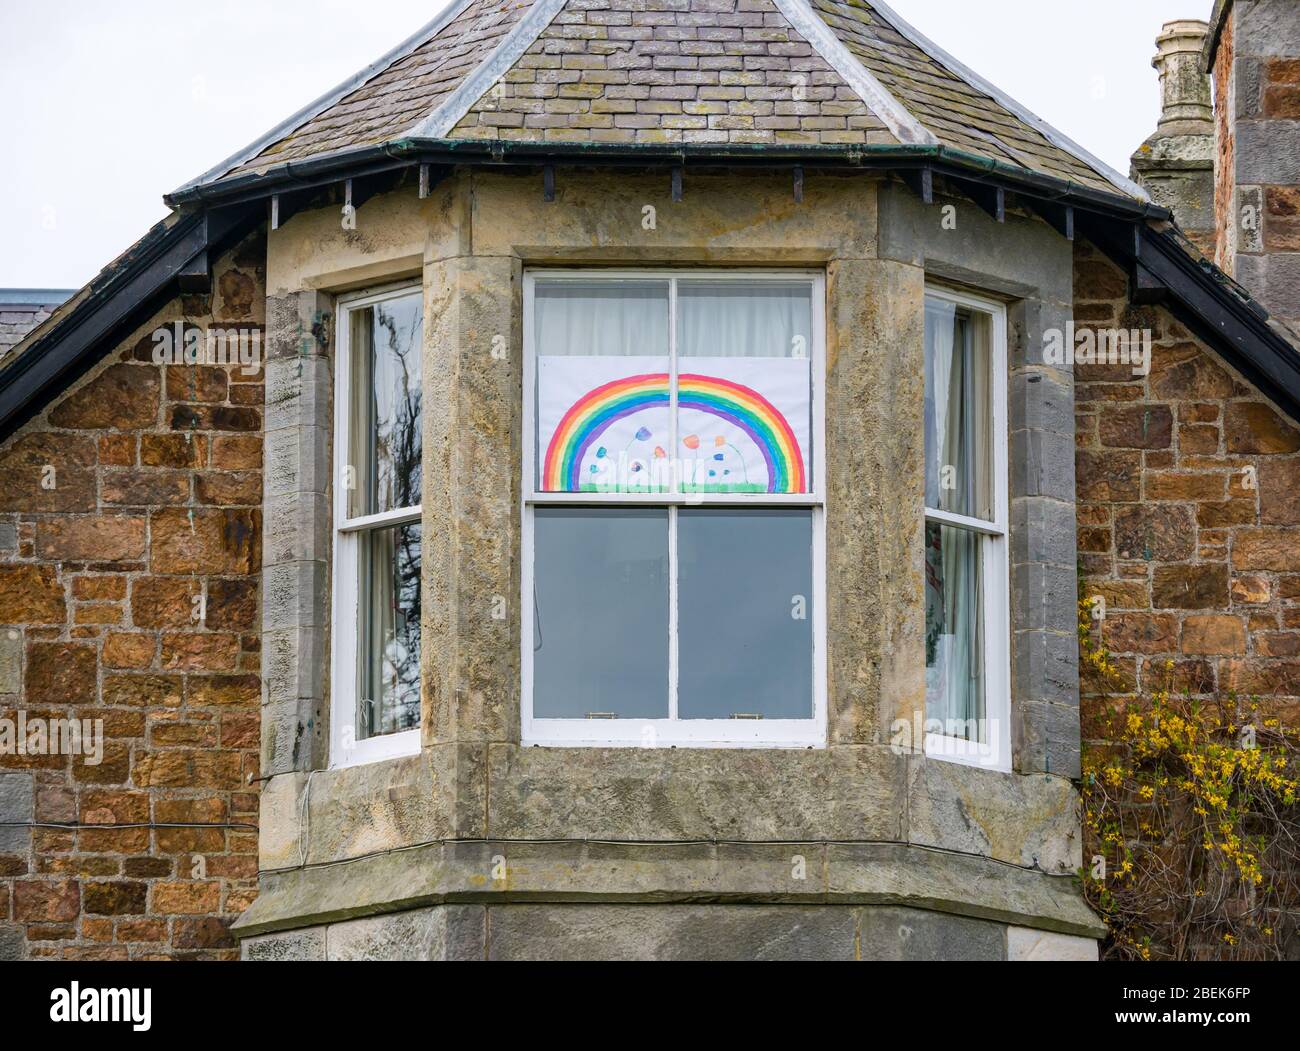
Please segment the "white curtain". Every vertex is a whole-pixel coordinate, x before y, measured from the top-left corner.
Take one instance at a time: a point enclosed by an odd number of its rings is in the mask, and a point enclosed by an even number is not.
[[[668,356],[669,286],[665,281],[600,280],[538,282],[534,299],[536,353],[540,356]]]
[[[681,281],[678,287],[678,356],[705,357],[752,357],[783,358],[811,356],[811,303],[808,282]]]
[[[991,453],[991,401],[987,326],[981,318],[960,314],[953,304],[931,300],[926,307],[926,504],[929,508],[985,519],[992,518]]]
[[[990,516],[989,462],[990,414],[987,340],[977,319],[960,315],[953,304],[931,300],[926,308],[926,507],[976,517]],[[980,740],[979,720],[984,719],[981,556],[983,540],[979,534],[958,528],[930,525],[926,534],[927,717],[942,721],[948,735]]]

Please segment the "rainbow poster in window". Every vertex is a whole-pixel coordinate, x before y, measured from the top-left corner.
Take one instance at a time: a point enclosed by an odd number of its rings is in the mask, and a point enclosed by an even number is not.
[[[694,357],[684,359],[677,383],[677,415],[675,429],[670,418],[671,386],[662,358],[557,356],[538,358],[538,490],[544,492],[741,494],[790,494],[810,491],[811,392],[809,362],[805,359]]]

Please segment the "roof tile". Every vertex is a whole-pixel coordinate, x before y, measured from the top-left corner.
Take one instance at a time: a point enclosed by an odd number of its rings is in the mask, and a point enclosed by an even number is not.
[[[282,162],[410,137],[492,58],[512,31],[536,35],[530,40],[516,33],[515,60],[464,112],[437,115],[440,129],[455,121],[446,138],[591,142],[897,144],[892,128],[931,136],[944,145],[1102,190],[1129,189],[1037,127],[1011,102],[930,45],[869,0],[665,0],[461,0],[461,10],[426,39],[225,176],[264,171]],[[785,12],[817,40],[804,39]],[[831,33],[814,31],[818,17]],[[463,89],[454,105],[465,106]]]

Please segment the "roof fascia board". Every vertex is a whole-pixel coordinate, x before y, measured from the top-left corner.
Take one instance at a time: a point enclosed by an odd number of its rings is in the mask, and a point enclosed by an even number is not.
[[[1144,280],[1148,293],[1164,289],[1163,305],[1292,420],[1300,423],[1300,357],[1293,346],[1270,326],[1267,316],[1254,304],[1239,298],[1206,265],[1189,255],[1174,237],[1145,223],[1136,224],[1136,240],[1120,228],[1084,217],[1084,235],[1129,272],[1130,280]]]
[[[976,73],[908,23],[881,0],[870,0],[871,5],[894,29],[972,87],[989,95],[1010,112],[1037,130],[1052,144],[1076,157],[1127,193],[1143,201],[1150,201],[1149,195],[1141,186],[1121,174],[990,82]]]
[[[479,66],[454,89],[435,110],[406,133],[409,137],[443,138],[460,122],[473,106],[514,64],[532,45],[566,4],[568,0],[535,0],[529,10]]]
[[[393,63],[409,55],[434,37],[469,6],[474,0],[454,0],[441,14],[381,57],[271,129],[255,141],[177,189],[169,197],[219,178],[261,154],[266,148],[295,131],[349,94],[362,86]]]
[[[0,372],[0,440],[8,436],[47,402],[49,392],[105,343],[104,338],[120,327],[141,304],[149,301],[208,244],[208,223],[201,217],[192,223],[181,224],[167,234],[165,243],[156,247],[162,251],[139,263],[136,274],[100,294],[37,341],[21,349],[22,356]]]
[[[912,145],[632,144],[471,139],[405,139],[374,146],[355,147],[275,166],[264,172],[239,176],[194,189],[168,201],[176,207],[198,202],[209,206],[266,198],[274,194],[389,169],[420,164],[497,166],[555,164],[642,166],[695,164],[700,165],[775,168],[790,164],[881,170],[931,165],[937,173],[1002,182],[1010,191],[1114,215],[1168,221],[1172,217],[1166,209],[1126,194],[1101,190],[945,146]]]
[[[196,258],[218,251],[261,221],[261,210],[255,206],[224,208],[183,217],[168,229],[152,231],[124,255],[117,272],[97,286],[86,289],[86,297],[63,316],[55,316],[10,352],[0,368],[0,442],[11,435],[88,367],[113,349],[114,342],[175,294],[177,279]]]
[[[938,141],[847,48],[806,0],[773,0],[786,19],[849,85],[873,113],[901,143],[917,145],[935,145]]]

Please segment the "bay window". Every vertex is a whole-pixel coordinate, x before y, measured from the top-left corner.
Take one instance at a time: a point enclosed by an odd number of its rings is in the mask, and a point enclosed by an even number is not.
[[[523,743],[560,745],[820,747],[825,744],[823,608],[822,408],[824,285],[821,275],[790,272],[536,272],[525,275]]]
[[[419,751],[420,702],[421,454],[423,294],[416,288],[346,299],[340,303],[335,378],[335,466],[332,670],[332,764],[340,767]]]
[[[1007,454],[1005,316],[1002,306],[941,289],[930,289],[925,303],[925,569],[926,753],[931,755],[1002,769],[1009,769],[1009,641],[1007,541]]]

